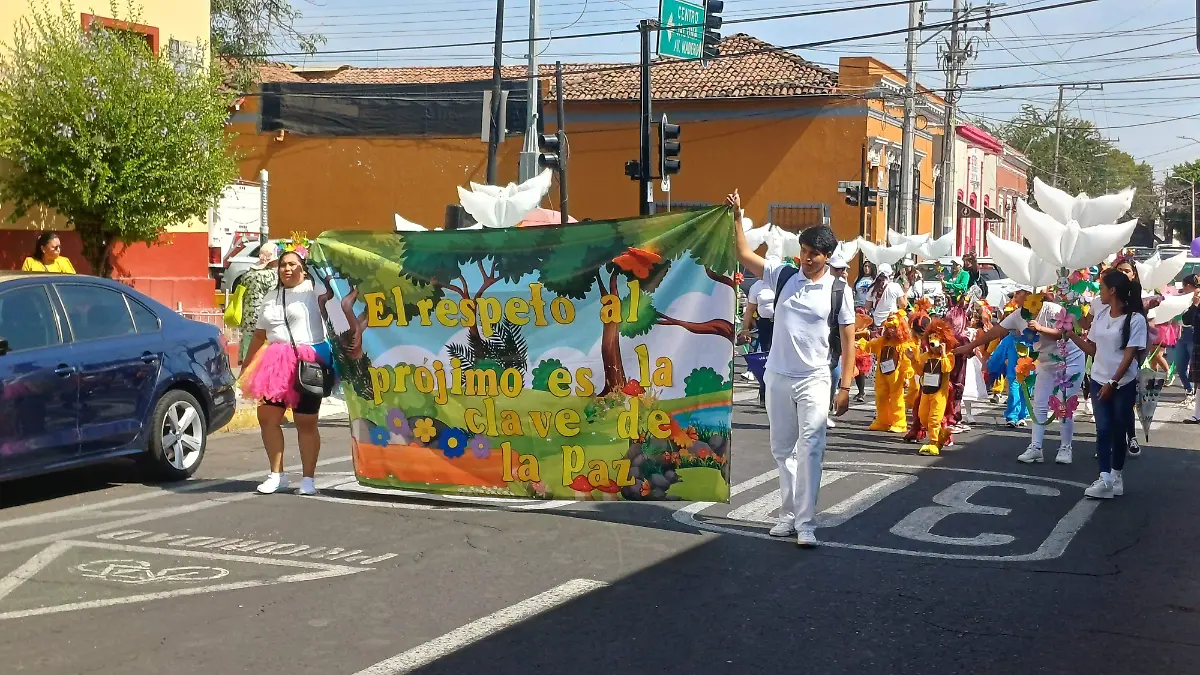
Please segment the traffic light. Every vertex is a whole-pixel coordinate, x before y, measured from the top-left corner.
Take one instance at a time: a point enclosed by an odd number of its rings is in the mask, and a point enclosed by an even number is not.
[[[865,205],[869,207],[875,207],[878,203],[878,190],[874,188],[868,187],[863,190],[862,198]]]
[[[845,195],[845,201],[847,205],[854,207],[858,207],[860,203],[860,197],[861,183],[857,182],[841,181],[838,186],[840,191]]]
[[[720,29],[724,23],[721,14],[724,8],[724,0],[706,0],[705,5],[705,23],[703,31],[703,41],[702,60],[717,58],[720,52],[719,45],[721,39]]]
[[[660,166],[660,178],[664,179],[668,176],[679,173],[682,164],[679,159],[681,147],[679,140],[681,132],[680,125],[668,123],[667,117],[664,113],[659,126]]]
[[[562,139],[557,132],[555,135],[541,134],[538,135],[539,148],[540,152],[538,159],[538,165],[542,168],[549,168],[555,171],[561,171],[563,166],[563,146]]]

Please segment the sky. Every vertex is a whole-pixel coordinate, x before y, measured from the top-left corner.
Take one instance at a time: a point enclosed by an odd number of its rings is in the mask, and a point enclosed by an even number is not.
[[[1099,0],[1090,4],[992,20],[989,32],[973,31],[977,55],[969,64],[965,87],[1200,75],[1200,56],[1197,52],[1195,4],[1189,0]],[[353,49],[380,49],[488,41],[493,37],[497,0],[291,0],[303,16],[297,27],[328,37],[320,52]],[[1137,159],[1149,162],[1160,176],[1174,165],[1200,158],[1200,82],[1108,84],[1101,90],[1066,90],[1065,113],[1094,122],[1102,134]],[[908,11],[906,5],[825,15],[727,24],[722,34],[744,32],[776,45],[798,44],[906,28]],[[655,17],[659,0],[541,0],[541,35],[551,37],[635,28],[639,19]],[[351,54],[319,53],[311,57],[278,57],[294,64],[375,66],[491,64],[491,46],[449,49],[412,49]],[[635,34],[540,42],[542,60],[572,62],[631,62],[637,60],[638,38]],[[1045,108],[1053,106],[1059,90],[1053,87],[965,93],[961,113],[994,123],[1008,118],[1027,102]],[[834,69],[840,56],[872,55],[902,71],[906,52],[902,35],[842,43],[796,52],[811,61]],[[726,22],[800,11],[835,9],[872,4],[880,0],[725,0]],[[928,31],[921,39],[931,38],[919,51],[917,74],[921,83],[937,89],[946,82],[938,64],[938,46],[945,36]],[[527,39],[529,27],[529,0],[505,0],[505,39]],[[992,10],[997,14],[1059,4],[1063,0],[1013,0]],[[927,24],[947,21],[951,0],[928,2]],[[527,51],[524,44],[505,45],[505,65],[524,63]]]

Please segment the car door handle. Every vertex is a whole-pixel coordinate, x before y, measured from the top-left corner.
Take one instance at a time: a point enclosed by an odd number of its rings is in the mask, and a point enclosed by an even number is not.
[[[54,371],[55,374],[61,377],[67,377],[73,374],[76,369],[72,366],[65,364],[59,364]]]
[[[156,362],[158,359],[158,355],[150,352],[144,352],[141,357],[141,361],[148,364]]]

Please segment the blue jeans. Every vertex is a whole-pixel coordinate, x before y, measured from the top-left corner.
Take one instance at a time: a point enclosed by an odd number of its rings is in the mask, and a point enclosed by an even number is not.
[[[1101,400],[1100,393],[1102,385],[1094,381],[1090,382],[1091,390],[1091,398],[1096,428],[1096,448],[1100,473],[1123,470],[1129,438],[1134,428],[1135,416],[1133,410],[1136,403],[1137,380],[1126,385],[1119,387],[1108,401]]]
[[[1174,349],[1174,363],[1176,374],[1183,386],[1186,393],[1191,394],[1194,390],[1194,386],[1189,377],[1190,364],[1194,347],[1194,328],[1185,326]]]

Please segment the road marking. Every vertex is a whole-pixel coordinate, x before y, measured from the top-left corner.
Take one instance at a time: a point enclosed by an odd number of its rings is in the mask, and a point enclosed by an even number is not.
[[[451,653],[489,636],[586,594],[607,586],[604,582],[587,579],[574,579],[554,588],[460,627],[435,639],[357,672],[355,675],[397,675],[411,672]]]
[[[777,518],[768,514],[777,513],[782,505],[782,495],[777,491],[773,491],[731,511],[728,515],[728,519],[754,522],[771,523],[775,522]],[[822,488],[843,478],[853,475],[853,472],[835,471],[823,471],[820,482]],[[772,477],[777,477],[778,471],[767,472]]]
[[[821,546],[832,548],[842,548],[917,557],[927,557],[940,559],[1009,562],[1041,561],[1060,557],[1074,537],[1088,521],[1099,505],[1097,500],[1080,499],[1056,525],[1050,534],[1034,552],[1025,554],[1001,555],[962,554],[912,550],[838,542],[822,541]],[[1085,484],[1070,480],[1036,475],[947,467],[889,463],[846,461],[829,461],[824,466],[873,469],[934,470],[1041,481],[1085,489]],[[672,518],[681,524],[704,531],[778,541],[766,533],[704,522],[697,519],[697,514],[718,504],[714,502],[695,502],[675,511]],[[777,471],[770,471],[731,488],[731,496],[771,480]]]
[[[971,514],[1005,516],[1012,512],[1009,508],[971,503],[970,498],[986,487],[1003,487],[1020,490],[1028,494],[1056,497],[1062,494],[1058,489],[1036,484],[993,481],[960,481],[934,496],[931,500],[940,506],[921,507],[910,513],[889,530],[892,534],[917,541],[946,545],[969,546],[1000,546],[1010,544],[1016,539],[1013,535],[986,532],[967,538],[933,534],[932,529],[944,518],[957,514]]]
[[[72,567],[69,569],[85,578],[136,585],[170,582],[208,581],[229,576],[230,570],[223,568],[204,566],[183,566],[167,568],[157,571],[153,569],[152,563],[143,560],[107,559],[90,561]]]
[[[315,580],[353,574],[373,569],[366,567],[354,567],[327,563],[181,550],[165,549],[97,542],[65,540],[52,544],[0,580],[0,601],[71,548],[84,548],[127,553],[158,555],[245,563],[308,570],[304,572],[287,574],[273,578],[218,584],[211,584],[81,602],[68,603],[0,613],[0,620],[20,618],[119,605],[139,603],[167,598]]]
[[[264,471],[258,470],[223,478],[190,481],[182,485],[94,503],[23,517],[0,521],[0,529],[41,523],[76,516],[109,508],[165,496],[190,493],[234,482],[259,478],[264,475]],[[318,461],[318,467],[350,461],[351,457],[347,455]],[[292,472],[301,471],[301,466],[297,464],[285,467],[285,471]],[[102,515],[124,515],[119,513]]]
[[[134,529],[103,533],[96,536],[99,540],[108,541],[165,544],[170,547],[251,553],[259,555],[290,556],[368,566],[396,557],[396,553],[386,553],[379,555],[365,553],[361,550],[336,547],[313,546],[302,544],[282,543],[252,539],[160,533]]]
[[[379,488],[361,485],[355,479],[351,479],[331,488],[348,492],[389,497],[401,497],[459,504],[481,504],[491,507],[520,510],[545,510],[581,503],[575,500],[543,500],[514,497],[495,497],[480,495],[452,495],[395,488]],[[392,508],[412,508],[416,510],[441,509],[447,508],[424,504],[406,504],[397,501],[398,506]],[[329,498],[329,500],[339,499],[343,503],[355,503],[369,505],[377,505],[375,501],[357,501],[345,498]],[[481,510],[466,508],[460,510]]]

